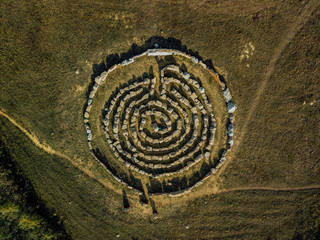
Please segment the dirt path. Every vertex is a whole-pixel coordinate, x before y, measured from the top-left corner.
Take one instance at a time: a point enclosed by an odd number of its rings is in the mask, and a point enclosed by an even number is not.
[[[0,115],[4,116],[6,118],[14,125],[22,131],[37,147],[48,153],[52,155],[56,155],[60,157],[66,158],[67,156],[54,150],[48,145],[46,143],[42,143],[35,135],[35,134],[29,132],[19,124],[7,114],[5,112],[3,109],[0,109]]]
[[[123,194],[120,188],[115,188],[113,184],[108,181],[108,179],[104,180],[97,179],[92,173],[91,171],[87,169],[76,164],[74,160],[64,154],[54,150],[48,145],[39,140],[35,135],[29,132],[8,115],[4,110],[0,108],[0,114],[9,120],[9,121],[23,132],[38,148],[52,155],[55,155],[62,158],[67,160],[76,168],[85,174],[92,179],[98,182],[107,188],[119,194]],[[217,194],[230,192],[245,191],[259,190],[270,191],[294,191],[305,190],[320,189],[320,186],[317,185],[313,186],[300,187],[290,188],[283,188],[261,187],[245,187],[239,188],[219,189],[217,185],[212,187],[209,194]],[[183,199],[177,198],[175,202],[176,204],[180,202],[182,204],[195,198],[203,196],[203,194],[198,195],[196,191],[195,193],[193,193],[191,199],[190,196]],[[164,206],[172,204],[172,199],[166,200],[162,199],[161,201]],[[136,196],[130,196],[135,199],[139,198]],[[140,207],[135,210],[139,211]],[[150,213],[144,212],[148,215]]]
[[[292,40],[297,33],[306,23],[316,8],[319,4],[318,0],[311,0],[307,2],[297,18],[288,29],[288,30],[285,36],[283,36],[279,44],[275,49],[268,66],[264,77],[253,101],[239,135],[237,142],[234,147],[234,153],[241,144],[243,139],[247,132],[249,123],[251,122],[253,114],[255,111],[260,101],[261,97],[265,90],[268,82],[271,77],[272,73],[274,72],[275,66],[282,54],[285,50],[287,46]]]
[[[248,126],[252,119],[254,113],[266,88],[268,82],[275,68],[276,63],[280,57],[299,30],[303,27],[310,17],[315,9],[319,4],[318,0],[308,0],[296,19],[291,25],[286,33],[280,41],[279,45],[275,48],[264,77],[262,81],[250,108],[241,130],[240,129],[239,137],[235,143],[232,150],[232,155],[235,156],[248,130]],[[108,182],[97,179],[91,172],[75,163],[76,162],[66,155],[53,149],[49,145],[37,138],[35,134],[29,132],[8,115],[4,110],[0,108],[0,114],[9,120],[14,125],[18,128],[40,149],[52,155],[55,155],[67,160],[75,167],[91,178],[97,181],[107,188],[111,189],[120,194],[122,194],[120,190],[116,189]],[[262,190],[273,191],[293,191],[302,190],[319,189],[320,186],[311,186],[307,187],[287,188],[254,187],[233,188],[214,191],[218,193],[237,191]],[[229,163],[229,159],[218,172],[217,177],[221,174]]]
[[[320,185],[315,185],[313,186],[298,187],[286,188],[282,188],[264,187],[251,187],[235,188],[223,189],[216,192],[218,193],[234,192],[239,191],[250,191],[254,190],[269,191],[296,191],[309,190],[320,189]]]
[[[61,158],[68,160],[72,165],[85,174],[91,178],[97,181],[101,184],[109,189],[111,189],[116,192],[120,194],[122,193],[119,189],[115,189],[112,184],[106,181],[103,181],[98,179],[87,169],[78,165],[76,162],[66,155],[62,153],[55,150],[50,146],[44,142],[39,140],[39,139],[35,134],[31,133],[24,128],[12,118],[0,107],[0,115],[1,115],[6,118],[14,125],[24,133],[32,142],[32,143],[40,149],[51,155],[55,155]]]
[[[255,112],[262,96],[265,91],[267,84],[270,79],[273,72],[274,72],[275,66],[277,62],[286,48],[288,44],[292,41],[294,37],[298,32],[306,23],[316,8],[320,5],[318,0],[308,0],[302,9],[294,22],[289,26],[287,31],[281,39],[279,44],[274,50],[274,52],[271,58],[262,81],[254,98],[247,114],[247,116],[242,126],[238,135],[239,136],[234,145],[231,152],[231,158],[237,155],[238,150],[244,139],[247,133],[249,124],[252,121],[253,115]],[[219,176],[225,170],[231,159],[228,160],[220,170]]]

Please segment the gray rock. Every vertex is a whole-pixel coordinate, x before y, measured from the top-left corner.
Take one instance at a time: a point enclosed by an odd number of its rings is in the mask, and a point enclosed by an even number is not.
[[[231,137],[229,137],[227,141],[227,143],[231,146],[233,146],[234,142],[233,138]]]
[[[236,108],[236,106],[230,101],[229,103],[228,101],[227,107],[228,113],[232,113],[235,112]]]
[[[227,87],[223,92],[224,98],[225,96],[226,102],[227,102],[231,101],[232,97],[229,89]]]
[[[228,134],[229,136],[233,136],[233,125],[231,122],[228,126]]]

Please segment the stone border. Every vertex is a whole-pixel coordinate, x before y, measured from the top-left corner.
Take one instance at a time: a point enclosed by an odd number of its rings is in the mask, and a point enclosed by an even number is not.
[[[129,185],[113,174],[97,157],[93,152],[93,148],[91,143],[92,135],[89,123],[90,111],[92,107],[92,102],[95,95],[100,85],[104,83],[108,75],[119,67],[128,65],[134,62],[136,59],[146,55],[151,56],[164,56],[175,55],[182,56],[192,61],[196,64],[200,65],[212,75],[216,81],[218,81],[223,93],[225,100],[227,111],[229,115],[229,123],[227,127],[227,150],[224,150],[219,159],[219,161],[216,166],[212,168],[210,172],[202,179],[196,183],[192,186],[179,191],[168,193],[158,193],[155,195],[160,195],[165,194],[171,197],[177,197],[189,192],[194,188],[202,184],[211,174],[215,174],[222,165],[226,160],[227,153],[231,148],[234,142],[233,139],[233,129],[234,117],[233,113],[235,112],[236,108],[235,104],[232,102],[232,98],[230,90],[226,86],[217,72],[216,72],[200,60],[193,56],[187,54],[178,50],[170,49],[148,49],[148,50],[129,59],[125,60],[118,64],[116,64],[111,67],[106,71],[102,72],[101,75],[95,78],[95,83],[90,93],[86,103],[87,107],[84,114],[84,125],[86,130],[89,149],[95,160],[118,182],[122,184],[130,189],[134,188]],[[136,191],[141,192],[139,190],[133,189]],[[148,194],[151,196],[154,194]]]

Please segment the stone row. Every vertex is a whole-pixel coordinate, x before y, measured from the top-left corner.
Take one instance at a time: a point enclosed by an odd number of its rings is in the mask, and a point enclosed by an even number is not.
[[[159,102],[158,106],[160,106],[160,104],[163,104],[161,102]],[[197,160],[201,158],[199,156],[196,159]],[[156,105],[156,102],[155,102]],[[119,147],[119,144],[118,144]],[[163,106],[161,105],[161,106]]]
[[[150,56],[161,56],[174,54],[175,55],[180,55],[192,60],[194,63],[199,64],[204,68],[214,73],[218,77],[220,76],[212,70],[208,68],[205,64],[196,58],[192,57],[187,54],[177,50],[165,49],[157,49],[155,50],[149,50],[141,54],[137,55],[131,59],[123,61],[121,64],[117,64],[110,68],[107,72],[103,72],[100,76],[95,79],[96,82],[92,90],[89,95],[87,102],[87,108],[84,115],[84,120],[87,134],[89,149],[92,150],[91,141],[92,134],[91,133],[89,123],[88,125],[89,119],[89,114],[91,109],[92,99],[95,95],[100,83],[104,81],[109,73],[115,70],[117,67],[127,65],[133,62],[135,58],[141,57],[147,54]],[[229,116],[230,123],[228,126],[228,143],[231,147],[233,143],[233,121],[234,117],[233,114],[236,108],[232,102],[228,92],[229,89],[226,90],[224,83],[220,81],[220,85],[223,91],[224,95],[226,99],[227,109]],[[212,169],[211,173],[215,173],[217,170],[226,159],[226,151],[220,156],[220,163],[216,167]],[[119,183],[121,180],[115,176],[107,169],[116,179]],[[127,187],[132,188],[128,184],[124,183]],[[189,191],[188,188],[185,192],[185,193]],[[207,155],[211,153],[206,152]],[[194,188],[197,184],[193,185]],[[200,184],[203,181],[199,181]],[[97,160],[101,163],[99,159]],[[170,175],[174,173],[170,173]],[[208,104],[208,102],[205,103]]]

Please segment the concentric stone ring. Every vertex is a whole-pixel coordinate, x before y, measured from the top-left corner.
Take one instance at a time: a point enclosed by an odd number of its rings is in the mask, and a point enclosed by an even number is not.
[[[152,76],[135,79],[115,89],[107,100],[103,110],[102,127],[107,145],[113,155],[114,162],[110,163],[107,158],[100,159],[92,143],[93,136],[89,121],[90,111],[98,88],[105,83],[110,73],[121,67],[126,67],[144,56],[158,59],[170,56],[177,56],[186,58],[195,65],[199,65],[208,72],[219,84],[222,89],[226,104],[225,113],[229,114],[227,122],[227,150],[233,143],[233,113],[235,109],[229,89],[219,80],[219,75],[196,58],[180,51],[167,49],[150,49],[141,54],[115,65],[95,79],[95,84],[90,92],[84,117],[89,147],[96,158],[118,182],[123,182],[126,186],[138,188],[130,183],[130,178],[117,172],[116,167],[111,165],[118,164],[119,168],[127,169],[130,173],[134,172],[139,175],[148,177],[151,183],[153,179],[161,178],[166,179],[185,172],[194,166],[206,161],[212,161],[217,123],[211,103],[204,86],[199,78],[176,63],[163,64],[159,69],[158,77]],[[226,150],[219,153],[219,162],[215,162],[208,173],[197,181],[200,182],[211,173],[215,173],[220,164],[225,161]],[[183,189],[190,189],[195,186],[195,182],[191,182]]]

